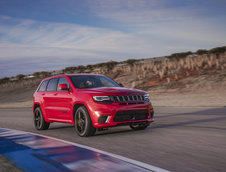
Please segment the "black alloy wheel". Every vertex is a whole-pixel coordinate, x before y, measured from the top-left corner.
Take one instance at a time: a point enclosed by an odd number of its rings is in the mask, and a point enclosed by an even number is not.
[[[75,113],[74,119],[75,125],[75,130],[78,135],[82,137],[85,137],[94,135],[96,130],[93,126],[92,122],[89,115],[88,110],[87,111],[86,107],[82,106],[80,107],[79,107]]]
[[[41,110],[40,107],[37,107],[34,112],[34,124],[36,129],[39,130],[45,130],[49,128],[50,123],[49,123],[45,121]]]

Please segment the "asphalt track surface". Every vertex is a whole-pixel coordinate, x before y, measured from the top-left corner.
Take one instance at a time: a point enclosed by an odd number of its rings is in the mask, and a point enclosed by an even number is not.
[[[188,107],[184,108],[168,107],[155,107],[155,122],[150,125],[145,131],[132,131],[128,126],[111,128],[106,131],[98,132],[94,137],[82,138],[77,136],[72,125],[56,123],[51,124],[50,129],[45,131],[36,131],[33,125],[33,115],[31,109],[0,109],[0,127],[14,129],[36,133],[57,138],[76,143],[88,146],[108,152],[120,155],[171,171],[212,171],[226,171],[226,107],[218,108],[200,108]]]

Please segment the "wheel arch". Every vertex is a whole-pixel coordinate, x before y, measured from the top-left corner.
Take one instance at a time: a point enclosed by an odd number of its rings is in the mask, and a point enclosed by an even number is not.
[[[35,103],[33,106],[33,114],[34,112],[37,107],[38,107],[42,108],[41,107],[39,103]]]
[[[48,122],[50,122],[47,117],[45,113],[44,113],[42,108],[40,104],[38,103],[34,103],[33,108],[33,115],[34,113],[36,108],[39,107],[41,111],[45,121]]]
[[[75,103],[73,109],[73,125],[74,123],[75,113],[79,107],[80,107],[84,106],[87,110],[89,114],[90,118],[93,124],[93,120],[91,114],[90,116],[90,112],[86,105],[84,103],[78,102],[80,103]]]

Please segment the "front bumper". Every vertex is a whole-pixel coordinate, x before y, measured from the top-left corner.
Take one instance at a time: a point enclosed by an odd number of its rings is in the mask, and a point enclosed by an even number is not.
[[[93,102],[89,109],[89,111],[93,124],[94,128],[100,128],[111,127],[121,125],[128,125],[134,123],[142,123],[144,122],[149,123],[154,122],[154,111],[152,106],[150,102],[139,102],[135,104],[121,104],[119,103],[105,104]]]

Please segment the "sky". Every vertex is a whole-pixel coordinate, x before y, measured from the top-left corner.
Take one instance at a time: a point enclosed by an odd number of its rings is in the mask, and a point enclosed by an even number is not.
[[[199,49],[208,49],[226,45],[226,0],[121,0],[0,0],[0,78],[14,76],[18,74],[31,74],[37,71],[45,71],[58,70],[70,66],[84,65],[110,61],[121,61],[133,58],[145,58],[163,56],[178,52],[189,51],[195,51]]]

